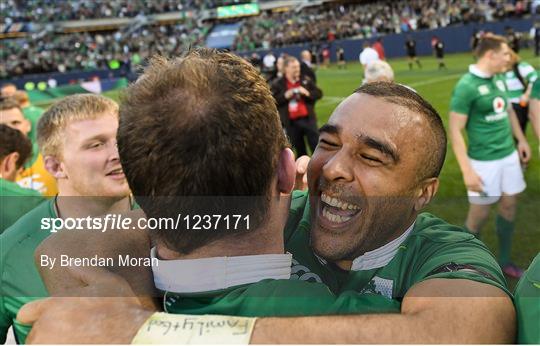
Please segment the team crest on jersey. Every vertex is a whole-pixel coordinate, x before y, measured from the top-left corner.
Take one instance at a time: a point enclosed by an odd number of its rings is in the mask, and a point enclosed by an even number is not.
[[[496,87],[497,85],[498,89],[504,92],[506,91],[505,83],[501,80],[497,80],[496,83]]]
[[[296,260],[293,257],[292,261],[291,272],[291,279],[301,280],[304,281],[322,283],[322,279],[316,274],[311,272],[309,268],[301,264]]]
[[[393,280],[381,278],[376,276],[361,290],[360,294],[364,294],[368,293],[381,295],[391,299],[393,294]]]
[[[489,87],[486,85],[482,85],[478,87],[478,91],[480,94],[481,95],[485,95],[489,94]]]
[[[495,97],[493,101],[493,108],[496,114],[497,113],[502,113],[505,109],[505,102],[503,98],[498,96],[499,97]]]

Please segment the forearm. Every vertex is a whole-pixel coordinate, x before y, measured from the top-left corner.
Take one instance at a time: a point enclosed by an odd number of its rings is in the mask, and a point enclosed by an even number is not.
[[[310,344],[314,343],[329,344],[387,343],[411,343],[415,341],[409,332],[414,319],[407,319],[398,314],[390,314],[386,315],[327,316],[309,317],[275,318],[263,318],[257,320],[250,344]]]
[[[467,149],[464,138],[459,129],[450,127],[451,145],[457,160],[462,173],[468,172],[468,171],[473,170],[467,155]]]
[[[515,138],[519,141],[526,141],[526,139],[520,126],[516,114],[513,109],[512,110],[510,106],[508,112],[509,115],[512,128],[512,131]]]
[[[515,335],[512,305],[508,297],[430,298],[416,298],[427,301],[431,304],[438,299],[437,309],[413,309],[406,311],[407,307],[402,308],[402,314],[387,314],[282,318],[264,318],[257,320],[251,340],[251,344],[283,343],[292,344],[299,343],[350,344],[369,343],[399,344],[416,343],[426,344],[443,343],[452,344],[475,343],[513,343]],[[503,300],[506,304],[500,304]]]
[[[536,99],[535,99],[531,101],[529,111],[529,116],[531,124],[535,133],[536,137],[540,140],[540,100]]]

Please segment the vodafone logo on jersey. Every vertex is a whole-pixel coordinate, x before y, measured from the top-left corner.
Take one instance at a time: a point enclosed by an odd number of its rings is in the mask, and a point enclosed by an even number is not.
[[[493,101],[493,108],[496,114],[497,113],[502,113],[504,110],[505,112],[505,100],[501,97],[495,97]]]

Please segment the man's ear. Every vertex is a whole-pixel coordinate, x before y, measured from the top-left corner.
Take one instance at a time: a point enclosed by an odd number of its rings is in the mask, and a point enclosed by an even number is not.
[[[419,211],[429,204],[430,202],[436,194],[438,190],[439,184],[439,178],[428,178],[421,183],[418,189],[417,198],[415,202],[415,211]]]
[[[291,193],[294,187],[295,177],[296,171],[296,167],[294,159],[294,154],[291,149],[285,148],[280,152],[278,164],[278,179],[277,186],[280,193],[289,194]]]
[[[62,164],[57,158],[53,156],[48,155],[44,157],[44,163],[46,170],[56,179],[60,179],[65,178],[68,176],[67,175]]]
[[[0,175],[5,179],[10,181],[14,181],[18,172],[17,163],[20,156],[18,152],[13,152],[4,157],[4,159],[0,163]]]

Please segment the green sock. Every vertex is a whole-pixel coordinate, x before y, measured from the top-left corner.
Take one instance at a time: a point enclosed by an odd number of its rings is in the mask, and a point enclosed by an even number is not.
[[[512,241],[512,236],[514,229],[514,221],[510,221],[506,219],[500,215],[497,215],[496,222],[496,229],[499,240],[499,262],[501,266],[506,265],[510,263],[510,256]]]

